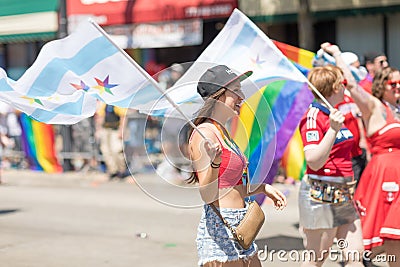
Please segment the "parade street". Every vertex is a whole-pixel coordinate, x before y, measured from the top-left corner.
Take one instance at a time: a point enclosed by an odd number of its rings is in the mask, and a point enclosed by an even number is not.
[[[183,208],[176,207],[185,198],[190,205],[200,201],[197,191],[183,191],[178,187],[167,186],[155,173],[137,175],[135,183],[131,177],[124,181],[107,181],[105,174],[96,172],[80,173],[74,172],[59,174],[48,174],[40,172],[8,170],[4,172],[4,183],[0,187],[0,252],[1,266],[20,267],[45,267],[82,266],[86,267],[111,266],[197,266],[197,255],[195,243],[196,230],[201,213],[201,208]],[[272,251],[282,250],[288,252],[305,250],[298,229],[297,186],[276,184],[288,197],[288,207],[283,211],[276,211],[268,200],[262,206],[266,214],[266,221],[256,241],[260,250],[269,252],[274,258],[266,257],[266,253],[261,254],[263,266],[300,266],[299,262],[290,261],[288,254],[279,259]],[[324,266],[340,266],[340,264],[327,261]]]

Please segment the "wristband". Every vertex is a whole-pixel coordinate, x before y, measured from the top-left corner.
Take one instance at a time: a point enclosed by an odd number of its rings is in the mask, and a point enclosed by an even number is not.
[[[211,162],[211,167],[216,169],[220,167],[221,163],[217,164],[213,162]]]

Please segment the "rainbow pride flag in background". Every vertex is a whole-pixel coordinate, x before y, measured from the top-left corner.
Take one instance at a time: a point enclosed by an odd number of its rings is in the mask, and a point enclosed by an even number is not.
[[[33,170],[44,171],[50,173],[59,173],[63,171],[62,167],[58,161],[55,150],[55,136],[53,126],[40,122],[39,122],[32,119],[27,115],[21,112],[20,121],[22,129],[22,146],[31,169]]]
[[[306,162],[304,156],[304,147],[302,142],[300,133],[298,127],[297,127],[293,135],[287,145],[286,149],[283,154],[281,162],[281,166],[284,170],[287,177],[295,178],[293,179],[297,180],[301,180],[306,170]],[[280,51],[307,77],[308,72],[312,67],[312,61],[315,56],[315,53],[304,49],[299,48],[283,43],[277,41],[273,41]]]
[[[304,49],[299,48],[280,42],[274,40],[273,42],[282,53],[300,70],[305,74],[305,77],[307,75],[309,70],[313,67],[312,65],[312,61],[315,56],[315,53]]]
[[[300,133],[298,126],[294,133],[294,134],[290,140],[282,157],[281,165],[285,172],[286,177],[290,177],[296,180],[301,180],[305,173],[306,169],[306,163],[304,153],[304,148]]]
[[[300,86],[293,81],[287,80],[276,81],[260,89],[259,94],[255,94],[245,102],[241,109],[239,121],[234,121],[231,126],[234,138],[240,147],[245,153],[249,160],[249,171],[251,175],[253,183],[263,181],[271,184],[280,166],[284,169],[287,177],[291,177],[298,180],[303,176],[306,168],[302,142],[298,127],[298,123],[312,99],[309,95],[309,90],[306,86]],[[315,53],[279,42],[273,41],[279,50],[306,76],[312,67],[312,63]],[[256,198],[259,203],[263,201],[264,196],[257,196]]]
[[[239,121],[234,121],[231,127],[233,136],[238,145],[245,153],[249,160],[249,171],[251,175],[253,183],[261,182],[272,183],[280,164],[281,159],[289,141],[291,139],[301,117],[312,100],[307,85],[301,86],[297,85],[295,81],[285,80],[276,81],[260,89],[260,93],[254,95],[245,102],[242,106]]]

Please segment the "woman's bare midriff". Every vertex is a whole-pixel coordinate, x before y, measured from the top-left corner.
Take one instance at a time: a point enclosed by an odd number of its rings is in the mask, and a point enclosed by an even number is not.
[[[246,196],[245,191],[245,187],[242,185],[236,185],[236,186],[228,188],[223,188],[219,189],[219,200],[215,201],[214,200],[214,205],[218,207],[225,208],[235,208],[239,209],[245,207],[244,197]]]

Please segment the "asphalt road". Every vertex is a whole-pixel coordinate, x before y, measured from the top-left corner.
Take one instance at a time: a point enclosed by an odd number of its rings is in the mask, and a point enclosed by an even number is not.
[[[184,186],[175,186],[161,179],[155,174],[135,175],[136,183],[131,177],[124,181],[108,181],[104,174],[95,172],[81,173],[46,174],[38,171],[5,171],[3,176],[4,184],[0,185],[0,266],[22,267],[121,266],[197,266],[197,255],[195,244],[196,229],[201,213],[201,203],[196,188]],[[304,249],[298,229],[297,195],[298,185],[277,185],[288,197],[289,204],[284,211],[276,211],[268,200],[262,206],[266,214],[266,221],[256,241],[260,248],[277,251],[300,251]],[[300,262],[279,260],[276,255],[269,254],[268,258],[263,254],[263,266],[299,266]],[[328,262],[324,266],[341,266],[337,263]]]

